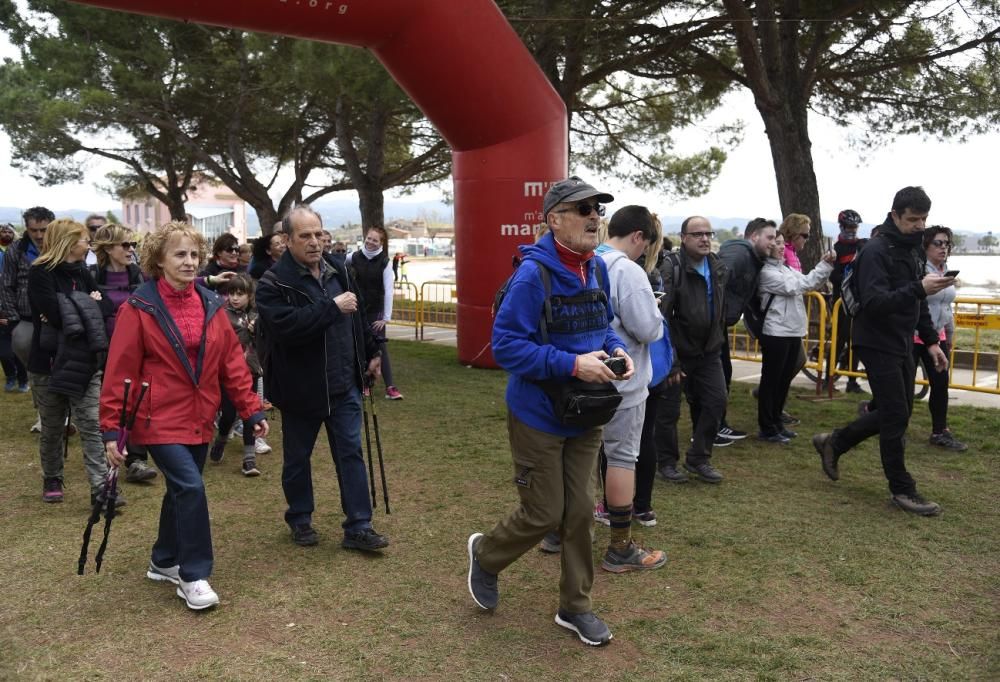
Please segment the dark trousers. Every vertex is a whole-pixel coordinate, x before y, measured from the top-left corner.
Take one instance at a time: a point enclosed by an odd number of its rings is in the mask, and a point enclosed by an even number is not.
[[[213,554],[207,498],[202,476],[208,445],[169,445],[149,445],[148,449],[155,463],[162,473],[166,482],[166,489],[161,507],[158,536],[152,550],[151,560],[155,565],[166,568],[178,565],[181,579],[189,582],[207,578],[212,574]]]
[[[217,442],[226,442],[230,431],[238,417],[237,412],[235,407],[223,389],[220,407],[221,414],[219,419],[218,432],[216,438]],[[252,422],[248,421],[243,421],[243,430],[242,439],[244,445],[253,445],[255,441]]]
[[[915,482],[906,469],[904,454],[904,438],[912,410],[915,367],[912,352],[898,357],[869,347],[858,347],[858,352],[867,372],[867,376],[877,407],[834,433],[833,444],[835,452],[844,453],[868,438],[878,434],[882,466],[892,494],[913,494],[916,489]]]
[[[679,459],[678,432],[677,426],[680,417],[682,389],[681,382],[671,385],[660,385],[664,388],[656,394],[654,442],[657,469],[667,465],[676,466]],[[647,419],[649,414],[649,405],[647,405]]]
[[[850,342],[852,319],[846,313],[842,305],[838,313],[838,332],[832,357],[829,360],[829,365],[845,369],[849,366],[852,371],[857,371],[859,366],[859,358],[857,353],[852,354],[850,364],[845,353]],[[857,377],[849,377],[849,381],[853,382],[857,381]]]
[[[763,358],[758,398],[758,424],[761,434],[765,436],[776,435],[784,429],[781,418],[791,382],[798,371],[799,355],[802,343],[801,337],[781,337],[761,335],[760,341]]]
[[[947,429],[949,378],[947,368],[941,371],[937,371],[925,345],[914,343],[914,363],[922,362],[926,370],[928,382],[930,386],[929,409],[932,420],[932,432],[938,434]],[[947,341],[940,341],[939,346],[946,356],[950,356],[950,348]]]
[[[724,330],[723,344],[720,350],[720,357],[725,383],[727,398],[727,407],[728,405],[728,396],[731,384],[733,371],[730,349],[730,334],[733,327],[726,327]],[[727,411],[725,408],[720,423],[720,427],[727,424],[726,417]]]
[[[708,462],[727,405],[727,392],[719,352],[694,358],[685,358],[682,364],[686,377],[683,383],[684,392],[691,411],[693,441],[686,454],[686,461],[693,466]]]
[[[667,389],[666,379],[650,390],[646,402],[645,413],[640,440],[639,454],[635,470],[635,491],[633,504],[635,512],[645,512],[652,509],[652,494],[657,466],[657,450],[655,440],[655,433],[657,425],[657,413],[661,399],[658,394]]]
[[[16,381],[18,385],[23,386],[28,384],[28,374],[25,366],[14,353],[13,348],[11,327],[9,325],[0,327],[0,361],[5,377],[9,381]]]
[[[341,505],[345,518],[342,524],[345,531],[357,531],[371,527],[372,509],[360,436],[362,416],[361,392],[352,386],[347,392],[330,396],[331,414],[324,418],[305,415],[287,410],[282,410],[283,457],[282,485],[288,506],[284,519],[290,526],[311,523],[314,501],[311,467],[311,457],[320,426],[325,427],[339,484]]]

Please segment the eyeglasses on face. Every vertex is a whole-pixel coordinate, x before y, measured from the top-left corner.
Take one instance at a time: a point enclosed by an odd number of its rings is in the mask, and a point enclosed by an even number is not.
[[[691,237],[697,240],[700,239],[712,239],[715,235],[715,231],[705,231],[701,232],[690,232],[684,233],[684,237],[685,236]]]
[[[803,232],[805,233],[798,233],[800,234],[796,235],[804,240],[808,240],[810,238],[810,234],[807,232]]]
[[[120,244],[122,248],[126,250],[133,249],[137,249],[140,243],[136,242],[127,242],[127,241]]]
[[[232,254],[239,254],[240,250],[238,246],[233,246],[222,250],[224,251],[224,252]]]
[[[930,242],[932,246],[940,248],[950,248],[951,244],[948,240],[935,239]]]
[[[563,213],[575,211],[582,217],[588,217],[592,211],[596,211],[597,215],[601,217],[605,215],[606,211],[605,207],[599,204],[592,204],[584,202],[579,202],[575,207],[556,210],[557,213]]]

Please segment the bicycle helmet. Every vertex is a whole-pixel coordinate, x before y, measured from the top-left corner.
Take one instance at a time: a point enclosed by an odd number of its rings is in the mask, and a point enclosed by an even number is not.
[[[861,216],[856,211],[849,209],[841,211],[838,215],[838,223],[842,226],[858,226],[862,221]]]

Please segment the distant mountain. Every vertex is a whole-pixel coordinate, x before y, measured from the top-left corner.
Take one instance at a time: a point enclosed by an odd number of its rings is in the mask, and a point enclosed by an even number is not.
[[[11,223],[19,230],[23,227],[22,214],[27,207],[21,208],[5,206],[0,206],[0,223]],[[57,218],[71,217],[75,220],[82,222],[86,217],[92,213],[97,212],[104,214],[106,210],[99,210],[70,209],[68,210],[53,210]],[[116,209],[111,210],[117,214],[120,214],[120,206]]]
[[[453,223],[453,206],[447,205],[439,201],[419,201],[397,200],[386,198],[384,212],[386,222],[397,219],[410,220],[420,217],[431,218],[447,223]],[[326,228],[335,230],[350,225],[360,225],[361,217],[357,200],[349,199],[337,200],[320,200],[312,204],[313,209],[319,213]],[[252,236],[259,233],[259,222],[255,212],[248,210],[247,215],[248,234]]]

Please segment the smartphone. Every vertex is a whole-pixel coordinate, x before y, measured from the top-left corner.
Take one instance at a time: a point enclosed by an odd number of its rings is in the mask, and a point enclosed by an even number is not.
[[[957,276],[958,275],[960,271],[958,270],[949,270],[944,273],[944,276],[953,278]]]

